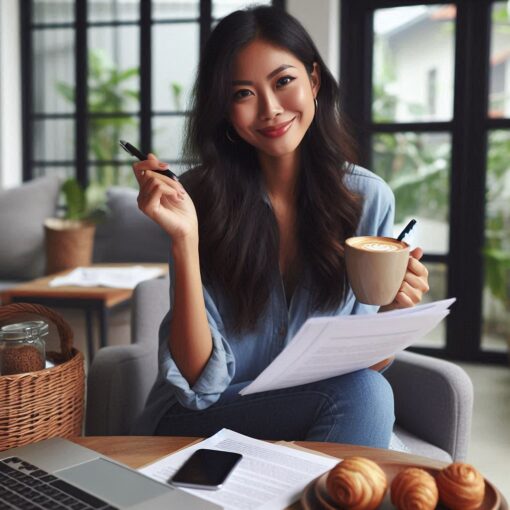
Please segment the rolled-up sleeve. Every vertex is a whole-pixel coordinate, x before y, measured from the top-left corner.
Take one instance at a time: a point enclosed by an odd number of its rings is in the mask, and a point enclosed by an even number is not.
[[[170,296],[170,310],[163,320],[159,332],[159,365],[160,375],[172,386],[177,401],[184,407],[195,410],[204,409],[215,403],[234,377],[235,369],[235,359],[228,342],[225,337],[221,317],[214,301],[207,289],[203,287],[207,317],[210,329],[213,345],[211,356],[195,384],[191,387],[177,366],[171,355],[168,345],[170,326],[172,319],[173,287],[173,279],[171,273]]]

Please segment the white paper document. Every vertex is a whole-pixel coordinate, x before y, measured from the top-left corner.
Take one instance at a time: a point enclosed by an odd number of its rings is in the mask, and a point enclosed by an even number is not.
[[[49,283],[50,287],[63,286],[72,286],[95,287],[101,286],[106,287],[134,289],[137,284],[145,280],[152,279],[162,275],[164,271],[160,268],[138,266],[122,267],[78,267],[66,275],[52,279]]]
[[[161,482],[166,482],[189,457],[196,449],[205,448],[241,453],[243,457],[221,489],[216,491],[188,489],[181,489],[232,510],[280,510],[298,500],[305,486],[311,481],[336,465],[341,459],[330,458],[251,438],[227,429],[223,429],[215,435],[180,451],[165,457],[139,470],[143,474]]]
[[[312,318],[307,320],[287,346],[257,378],[239,392],[243,395],[296,386],[341,375],[372,366],[406,348],[434,329],[441,320],[449,314],[448,308],[456,299],[452,298],[410,308],[377,314]]]

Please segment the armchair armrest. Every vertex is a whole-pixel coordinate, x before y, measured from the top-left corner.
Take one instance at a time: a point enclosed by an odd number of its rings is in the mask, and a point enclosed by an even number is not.
[[[462,460],[466,458],[471,426],[473,402],[473,387],[470,378],[462,368],[451,362],[405,351],[398,354],[395,361],[385,374],[394,391],[396,423],[416,436],[448,452],[454,460]]]
[[[131,323],[131,345],[104,347],[98,351],[89,370],[87,381],[87,398],[86,435],[128,435],[136,418],[142,411],[147,397],[157,375],[158,330],[162,319],[169,308],[169,278],[144,281],[137,286],[133,295]]]
[[[86,435],[128,435],[135,418],[142,410],[157,373],[157,362],[154,350],[145,346],[133,345],[105,347],[99,350],[89,371],[87,382],[87,396]]]

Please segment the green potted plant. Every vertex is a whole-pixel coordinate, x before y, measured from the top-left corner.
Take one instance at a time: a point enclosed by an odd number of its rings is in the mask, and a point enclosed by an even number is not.
[[[64,213],[62,217],[54,218],[48,218],[45,222],[46,266],[46,274],[52,274],[67,269],[90,265],[92,261],[96,224],[104,214],[104,210],[96,204],[90,195],[75,178],[69,178],[63,184],[61,190],[64,201]]]

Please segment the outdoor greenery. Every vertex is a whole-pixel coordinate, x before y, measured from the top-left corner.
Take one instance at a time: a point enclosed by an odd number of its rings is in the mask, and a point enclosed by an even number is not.
[[[510,340],[510,322],[508,313],[510,312],[510,131],[494,131],[489,134],[488,169],[486,179],[486,240],[484,252],[485,258],[485,281],[491,295],[500,303],[501,307],[506,313],[507,321],[499,321],[489,325],[489,329],[502,333]],[[492,14],[493,32],[494,36],[510,36],[510,18],[507,2],[497,2],[493,5]],[[491,110],[504,111],[509,98],[505,89],[505,94],[489,99]]]
[[[120,71],[104,51],[91,49],[88,55],[88,112],[93,113],[100,113],[101,117],[89,116],[88,143],[91,159],[100,162],[109,162],[126,156],[119,148],[119,139],[126,139],[136,144],[138,125],[138,119],[127,115],[118,117],[119,112],[137,111],[139,107],[139,91],[134,88],[133,81],[139,74],[139,67],[133,67]],[[131,172],[112,164],[102,163],[95,168],[89,168],[89,185],[86,191],[89,201],[97,206],[104,200],[105,191],[111,186],[123,185],[136,187],[136,181]],[[169,98],[173,103],[175,110],[183,111],[183,85],[173,81],[169,86]],[[75,86],[59,81],[56,86],[59,93],[70,102],[74,104],[75,98]],[[104,116],[111,113],[111,117]]]
[[[133,80],[139,73],[138,67],[120,70],[112,63],[104,52],[99,50],[90,50],[88,56],[88,109],[90,113],[112,114],[112,117],[90,117],[88,143],[92,159],[99,161],[110,161],[118,159],[120,153],[119,140],[126,137],[126,131],[136,132],[137,122],[132,116],[114,116],[116,113],[138,110],[139,91],[133,88]],[[130,179],[134,182],[134,178],[129,172],[127,180],[122,174],[117,166],[105,164],[99,167],[95,174],[90,176],[89,193],[93,201],[98,201],[108,187],[115,185],[128,184]],[[74,104],[75,96],[75,87],[66,83],[58,82],[56,86],[61,95]]]
[[[405,132],[393,134],[378,134],[373,138],[374,170],[386,180],[394,191],[396,199],[396,221],[401,222],[410,216],[418,215],[435,220],[448,221],[449,174],[451,145],[447,135]],[[485,284],[491,296],[501,304],[504,310],[510,313],[510,131],[496,131],[490,133],[486,180],[486,244],[484,249],[485,267]],[[391,57],[383,37],[376,37],[377,61],[379,65],[375,75],[373,91],[373,117],[375,122],[395,122],[397,103],[415,116],[421,113],[422,106],[415,104],[404,104],[394,91],[393,85],[397,79]],[[510,33],[510,26],[506,3],[497,3],[492,11],[495,30]],[[506,336],[510,335],[510,323],[504,324],[498,319],[494,325],[489,325],[487,329],[492,330],[503,327],[507,331],[498,331]]]
[[[174,104],[174,108],[178,111],[182,111],[183,110],[182,99],[183,85],[177,82],[171,82],[170,87],[173,99]]]
[[[510,133],[506,131],[494,131],[489,135],[488,168],[486,186],[486,244],[484,252],[485,256],[485,281],[491,293],[502,305],[506,311],[510,313],[510,173],[509,169],[510,143]],[[510,324],[506,333],[510,335]]]
[[[394,192],[396,201],[396,222],[401,223],[408,217],[417,215],[430,219],[441,221],[448,221],[448,194],[449,190],[450,146],[448,138],[443,135],[426,135],[408,132],[410,133],[380,134],[374,137],[373,141],[374,161],[374,170],[386,180]]]
[[[387,181],[394,192],[396,200],[396,222],[400,223],[410,216],[418,215],[431,219],[442,221],[448,221],[448,207],[450,152],[450,141],[448,136],[444,134],[427,135],[410,132],[392,134],[379,134],[373,137],[373,158],[374,170]],[[403,103],[402,98],[397,97],[393,85],[397,79],[395,68],[385,37],[377,36],[375,47],[377,67],[373,87],[373,118],[375,122],[396,122],[398,103],[414,116],[419,116],[425,112],[425,106],[417,103]]]

